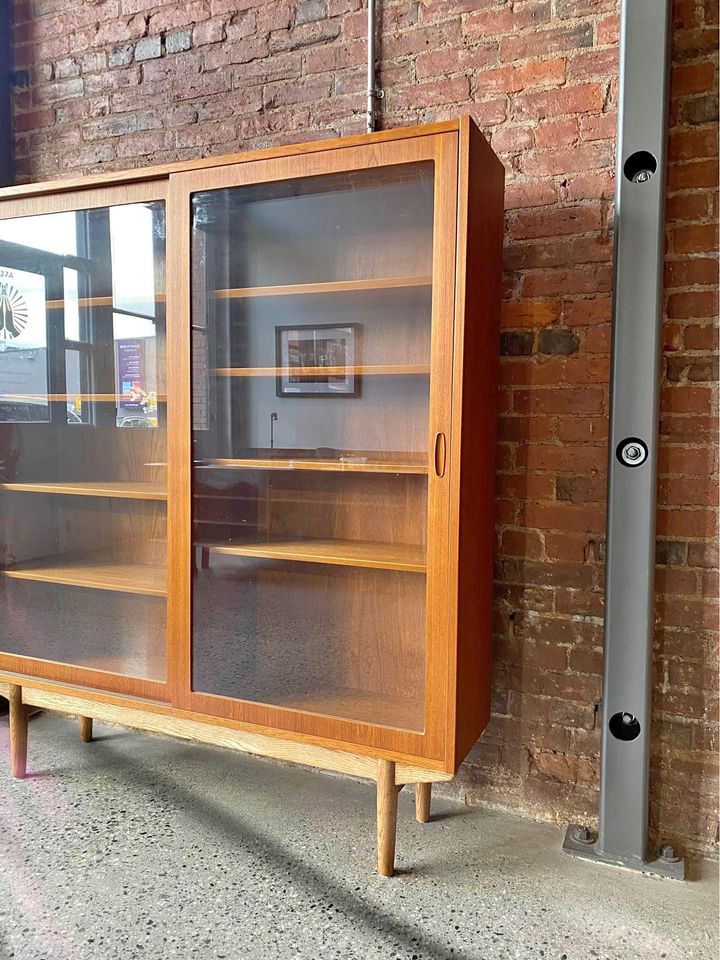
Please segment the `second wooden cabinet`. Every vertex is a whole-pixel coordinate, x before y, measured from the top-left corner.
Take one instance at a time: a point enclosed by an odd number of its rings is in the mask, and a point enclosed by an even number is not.
[[[0,191],[0,501],[2,528],[0,680],[14,705],[15,773],[23,772],[23,718],[32,703],[373,776],[378,782],[382,872],[391,872],[395,784],[450,779],[489,718],[495,400],[503,195],[503,169],[469,119],[101,178]],[[419,792],[419,814],[427,816],[425,787]]]

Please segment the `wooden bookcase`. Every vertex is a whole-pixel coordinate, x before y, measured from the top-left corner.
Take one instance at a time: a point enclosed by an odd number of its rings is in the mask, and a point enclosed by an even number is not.
[[[393,873],[397,789],[415,782],[418,819],[428,820],[431,782],[451,779],[489,718],[495,409],[503,210],[503,168],[470,119],[90,178],[3,189],[0,193],[0,687],[10,700],[12,772],[25,775],[29,706],[80,715],[82,739],[92,738],[92,717],[373,778],[377,781],[379,872]]]

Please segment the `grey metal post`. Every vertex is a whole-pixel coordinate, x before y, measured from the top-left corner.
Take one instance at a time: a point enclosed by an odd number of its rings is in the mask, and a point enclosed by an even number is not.
[[[648,859],[648,798],[654,606],[655,528],[665,201],[670,0],[623,0],[621,8],[620,75],[616,178],[616,214],[611,401],[608,477],[606,573],[599,830],[596,841],[584,827],[569,827],[564,847],[570,853],[655,873],[683,877],[683,865],[669,846],[663,846],[661,857]]]

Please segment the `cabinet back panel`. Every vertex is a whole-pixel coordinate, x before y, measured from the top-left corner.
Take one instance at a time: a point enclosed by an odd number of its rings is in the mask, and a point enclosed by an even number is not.
[[[0,631],[3,653],[159,681],[165,681],[165,597],[139,596],[119,592],[0,577]]]
[[[420,731],[423,725],[424,646],[424,575],[337,568],[319,565],[211,556],[209,565],[197,571],[194,578],[193,690],[201,692]]]

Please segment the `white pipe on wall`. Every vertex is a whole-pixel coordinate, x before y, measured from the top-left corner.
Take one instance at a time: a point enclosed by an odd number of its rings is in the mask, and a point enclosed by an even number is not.
[[[367,0],[368,5],[367,20],[367,98],[366,119],[367,131],[372,132],[375,128],[375,100],[378,95],[375,86],[375,66],[376,52],[375,37],[376,33],[375,0]]]

